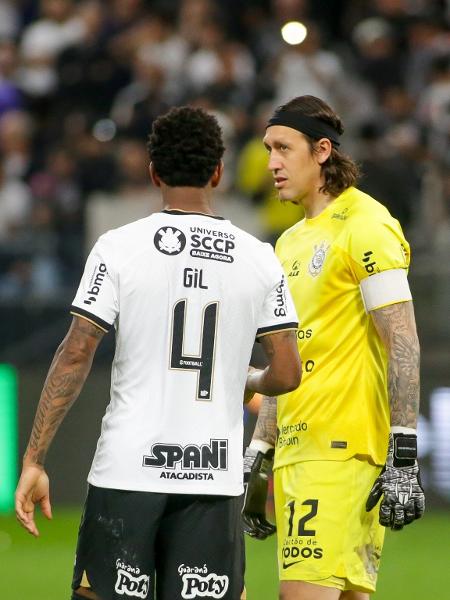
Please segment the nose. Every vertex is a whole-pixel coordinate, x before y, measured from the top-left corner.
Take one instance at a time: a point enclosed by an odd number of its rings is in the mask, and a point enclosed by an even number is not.
[[[268,169],[273,172],[275,172],[280,169],[281,169],[282,165],[280,160],[276,155],[272,154],[271,153],[268,164]]]

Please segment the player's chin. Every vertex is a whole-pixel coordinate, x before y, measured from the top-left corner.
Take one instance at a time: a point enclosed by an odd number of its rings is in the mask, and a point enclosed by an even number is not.
[[[298,204],[298,197],[288,193],[280,190],[278,194],[278,198],[281,203],[289,203]]]

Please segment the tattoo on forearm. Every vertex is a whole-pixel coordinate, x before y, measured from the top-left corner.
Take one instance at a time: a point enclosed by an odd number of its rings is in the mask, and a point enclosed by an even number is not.
[[[43,389],[37,410],[26,454],[27,459],[38,464],[43,465],[48,448],[58,428],[71,406],[78,396],[90,369],[95,351],[100,340],[103,336],[103,332],[86,320],[79,318],[75,318],[67,336],[57,351],[50,367]]]
[[[255,428],[254,437],[267,442],[274,446],[276,442],[277,432],[276,418],[277,410],[277,399],[274,397],[264,396],[260,409],[257,421]]]
[[[417,417],[419,408],[420,388],[420,350],[417,335],[412,302],[404,302],[386,307],[372,312],[374,322],[377,330],[384,343],[388,353],[388,391],[391,413],[391,425],[397,425],[416,428],[417,424]]]

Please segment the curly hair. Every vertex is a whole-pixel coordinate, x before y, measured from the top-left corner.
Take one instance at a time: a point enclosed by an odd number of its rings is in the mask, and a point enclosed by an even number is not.
[[[202,109],[189,106],[175,107],[156,119],[153,123],[147,146],[150,159],[159,178],[167,185],[171,187],[205,187],[211,178],[224,153],[224,148],[221,129],[216,118]]]
[[[322,165],[322,173],[324,177],[324,184],[321,188],[322,191],[336,197],[349,187],[355,185],[360,174],[358,165],[348,156],[344,154],[333,146],[329,157]],[[295,98],[283,105],[279,107],[279,110],[288,110],[293,112],[297,111],[304,115],[318,119],[330,125],[341,135],[344,131],[344,126],[339,116],[332,110],[330,106],[320,99],[314,96],[308,95],[303,95]],[[315,144],[316,140],[305,134],[303,134],[308,141],[312,152],[316,150]]]

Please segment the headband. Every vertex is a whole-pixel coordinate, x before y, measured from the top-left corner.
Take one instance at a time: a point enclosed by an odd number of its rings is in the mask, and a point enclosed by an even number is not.
[[[275,125],[280,125],[292,128],[315,139],[328,138],[334,147],[338,147],[340,143],[339,138],[340,135],[336,129],[327,123],[318,118],[305,115],[297,111],[281,110],[277,110],[269,120],[267,127]]]

